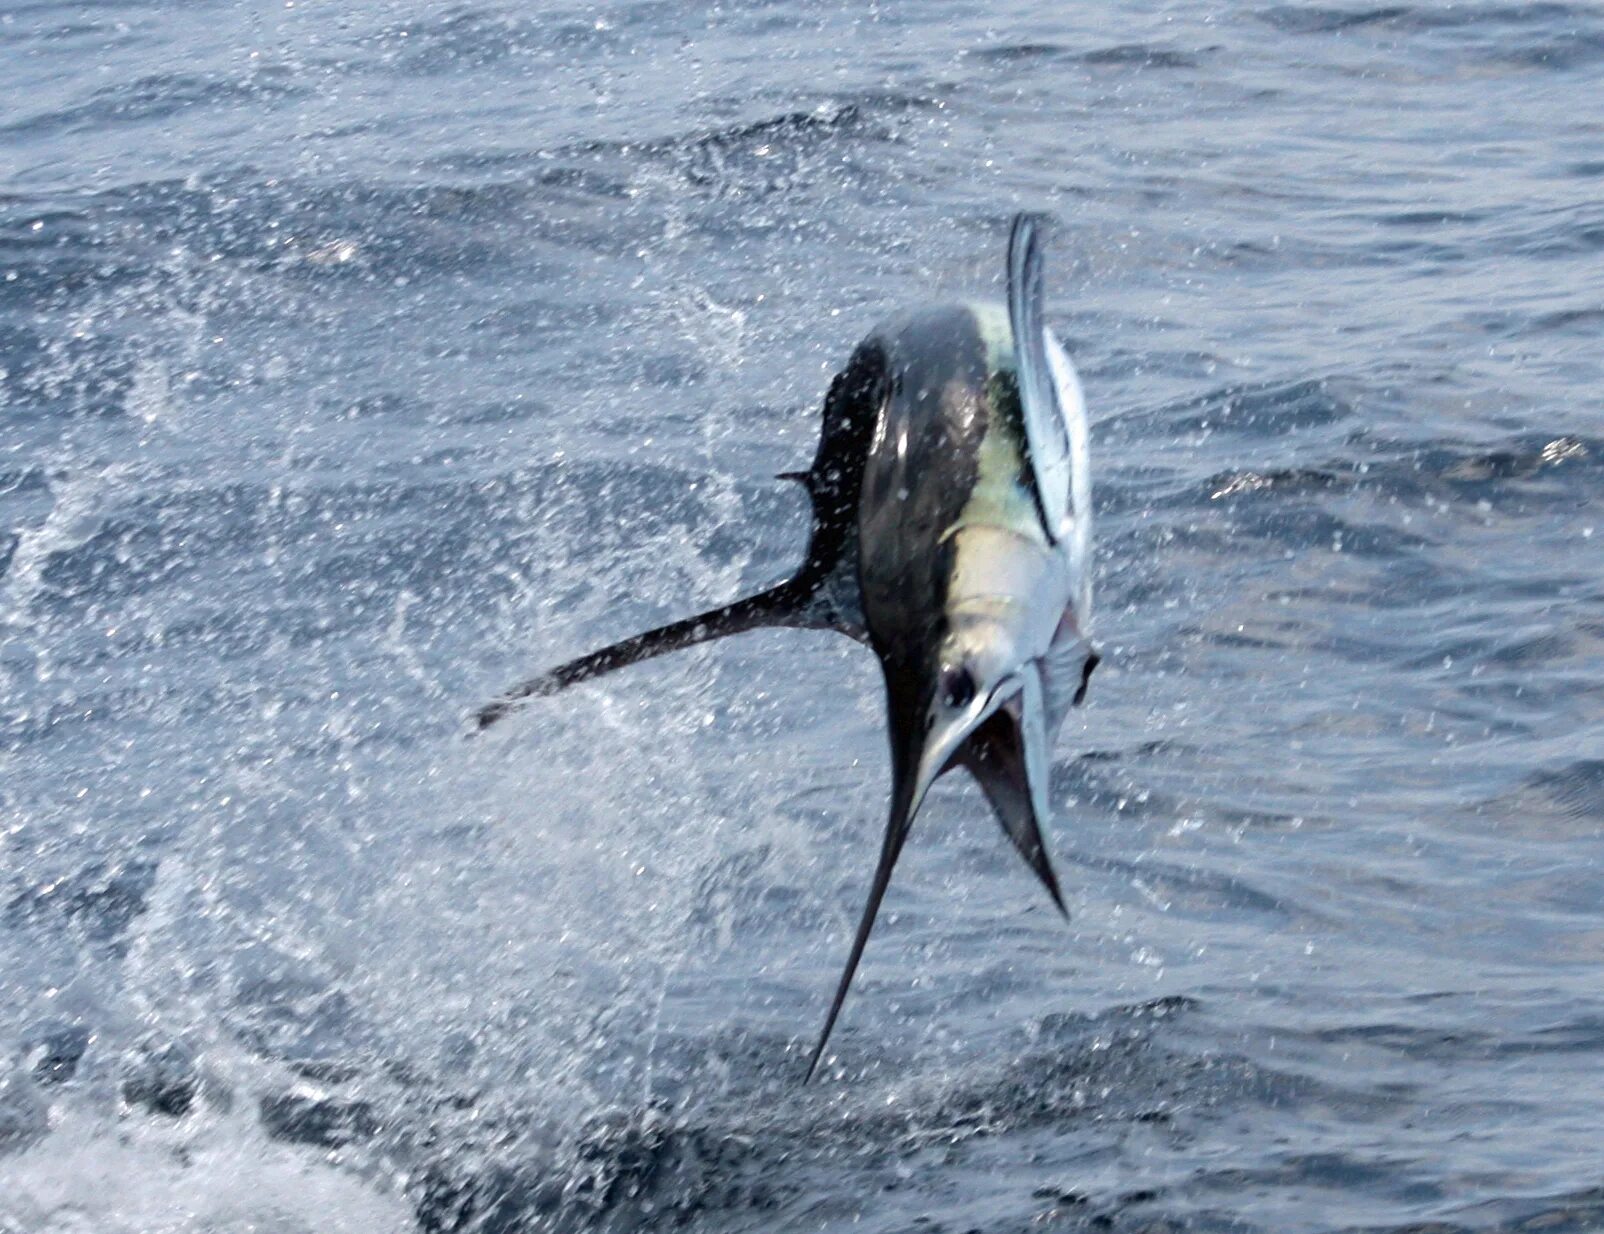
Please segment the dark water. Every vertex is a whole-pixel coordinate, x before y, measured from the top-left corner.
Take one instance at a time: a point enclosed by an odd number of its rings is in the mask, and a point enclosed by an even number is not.
[[[0,33],[0,1231],[660,1230],[1577,1231],[1604,1229],[1604,406],[1604,11],[1591,4],[1208,5],[637,1],[595,7],[7,0]],[[996,291],[1007,215],[1023,206],[1056,216],[1049,314],[1080,363],[1094,420],[1102,671],[1057,749],[1055,843],[1075,919],[1066,931],[960,778],[942,782],[905,858],[821,1083],[796,1082],[867,888],[888,781],[873,658],[829,635],[759,634],[635,670],[536,709],[485,742],[461,740],[472,707],[528,670],[786,573],[803,538],[800,499],[769,477],[806,461],[827,377],[877,317],[924,299]]]

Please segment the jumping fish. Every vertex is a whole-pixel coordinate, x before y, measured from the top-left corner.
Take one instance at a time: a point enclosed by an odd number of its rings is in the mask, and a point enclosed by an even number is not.
[[[978,780],[1009,838],[1061,913],[1068,914],[1040,827],[1049,816],[1049,755],[1068,708],[1082,701],[1098,657],[1088,640],[1092,521],[1087,420],[1074,366],[1043,317],[1043,265],[1037,220],[1021,213],[1013,220],[1007,249],[1007,304],[975,303],[925,308],[885,322],[861,342],[827,391],[817,453],[809,470],[781,477],[802,482],[812,500],[813,526],[803,565],[793,577],[765,591],[579,657],[525,682],[478,711],[478,727],[488,726],[524,702],[657,655],[758,627],[833,629],[873,648],[884,671],[892,770],[891,810],[866,906],[806,1074],[811,1079],[833,1030],[915,815],[936,778],[960,765]]]

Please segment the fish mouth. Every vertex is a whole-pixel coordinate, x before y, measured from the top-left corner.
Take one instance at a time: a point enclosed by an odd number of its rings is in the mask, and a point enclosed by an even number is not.
[[[931,726],[925,736],[913,767],[911,788],[905,826],[910,826],[933,782],[962,759],[965,746],[985,724],[1000,712],[1009,715],[1020,726],[1024,721],[1025,680],[1020,674],[1011,674],[984,696],[978,696],[966,707],[942,723]]]
[[[891,878],[914,819],[935,779],[962,758],[966,742],[994,716],[1013,707],[1021,717],[1027,715],[1028,677],[1011,676],[938,724],[923,728],[921,736],[906,732],[900,741],[894,731],[892,799],[883,844],[868,897],[844,971],[840,979],[821,1034],[809,1059],[804,1082],[814,1074],[841,1010]]]

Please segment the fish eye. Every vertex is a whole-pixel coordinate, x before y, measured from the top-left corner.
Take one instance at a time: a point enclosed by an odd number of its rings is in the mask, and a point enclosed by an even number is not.
[[[949,708],[958,709],[968,706],[975,696],[975,685],[973,677],[967,668],[959,666],[948,666],[943,668],[940,681],[940,691],[942,699]]]

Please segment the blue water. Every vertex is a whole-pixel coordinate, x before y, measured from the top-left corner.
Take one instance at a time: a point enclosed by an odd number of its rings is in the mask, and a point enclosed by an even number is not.
[[[930,1],[477,5],[10,0],[0,8],[0,1231],[662,1231],[1592,1231],[1604,1224],[1604,76],[1604,11],[1591,4],[1221,5]],[[806,463],[827,379],[876,319],[913,303],[997,291],[1007,216],[1020,207],[1053,215],[1049,316],[1081,366],[1094,425],[1101,670],[1056,750],[1054,843],[1074,920],[1064,928],[962,777],[945,779],[919,821],[820,1080],[797,1083],[867,888],[888,794],[878,672],[867,652],[825,634],[758,633],[617,674],[466,741],[467,716],[491,694],[558,659],[782,577],[806,532],[801,496],[771,476]]]

